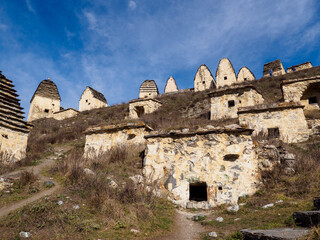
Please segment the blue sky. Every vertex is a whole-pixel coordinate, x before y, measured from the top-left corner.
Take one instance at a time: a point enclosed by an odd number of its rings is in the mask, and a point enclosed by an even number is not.
[[[263,1],[251,0],[200,0],[76,0],[0,0],[0,68],[7,77],[13,80],[27,114],[29,107],[29,102],[40,81],[49,77],[57,84],[62,100],[62,106],[66,108],[71,107],[78,109],[78,102],[83,91],[87,85],[96,89],[104,94],[110,105],[128,101],[138,97],[139,86],[145,79],[155,79],[162,94],[167,79],[171,76],[175,78],[180,89],[193,87],[193,80],[198,67],[202,64],[206,64],[214,75],[220,59],[226,57],[230,59],[237,73],[242,66],[247,66],[257,78],[261,77],[264,63],[280,58],[285,68],[310,60],[314,66],[320,65],[320,13],[320,3],[316,0],[267,0]]]

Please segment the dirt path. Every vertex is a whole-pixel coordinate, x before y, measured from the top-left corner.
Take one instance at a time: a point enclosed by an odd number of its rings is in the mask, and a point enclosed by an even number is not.
[[[198,222],[193,221],[192,218],[195,215],[200,213],[196,212],[198,213],[192,213],[182,210],[177,210],[176,216],[175,219],[175,227],[173,232],[167,235],[156,238],[153,239],[156,240],[199,240],[200,238],[200,234],[205,231],[205,228]]]
[[[19,177],[20,173],[21,172],[25,170],[29,171],[33,171],[34,174],[36,174],[40,181],[43,182],[50,180],[54,183],[53,187],[47,190],[42,191],[31,196],[30,198],[13,203],[4,207],[0,208],[0,218],[4,217],[5,216],[10,213],[10,212],[20,208],[28,204],[38,200],[41,198],[52,194],[60,188],[60,187],[59,183],[53,180],[46,176],[42,175],[42,171],[49,168],[50,166],[54,164],[55,160],[64,153],[68,151],[70,149],[66,147],[56,147],[54,150],[54,155],[52,155],[44,159],[43,160],[39,165],[27,167],[13,172],[2,175],[1,177],[6,178],[12,178],[14,179]]]

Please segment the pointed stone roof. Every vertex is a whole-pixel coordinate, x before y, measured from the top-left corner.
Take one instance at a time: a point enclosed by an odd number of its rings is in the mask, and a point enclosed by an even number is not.
[[[101,101],[106,103],[107,105],[107,101],[104,95],[98,91],[88,86],[87,86],[85,90],[87,89],[90,90],[91,94],[92,92],[93,97]]]
[[[23,109],[20,105],[20,100],[16,97],[20,96],[16,92],[13,87],[12,81],[6,78],[0,71],[0,123],[0,127],[4,127],[16,131],[27,133],[29,132],[29,126],[23,119],[23,113],[24,115]]]
[[[141,98],[145,97],[145,95],[151,94],[151,96],[149,97],[155,96],[159,94],[158,88],[155,81],[153,80],[146,80],[141,84],[139,92],[139,98]]]
[[[256,80],[255,79],[255,77],[253,73],[248,68],[244,66],[245,67],[242,67],[239,71],[237,75],[237,82],[248,81]]]
[[[32,101],[35,96],[39,96],[46,97],[51,99],[55,99],[61,101],[60,95],[57,87],[55,83],[48,78],[49,79],[41,81],[32,97],[30,102],[32,102]]]
[[[171,76],[167,81],[165,86],[164,93],[177,92],[178,90],[178,89],[175,79]]]
[[[208,67],[204,64],[202,64],[198,69],[195,76],[194,81],[194,87],[195,91],[201,91],[212,88],[216,88],[216,82],[211,72]]]

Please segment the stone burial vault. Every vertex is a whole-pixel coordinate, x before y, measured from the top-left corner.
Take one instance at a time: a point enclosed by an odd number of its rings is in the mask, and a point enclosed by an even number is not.
[[[195,92],[199,91],[203,91],[208,89],[212,89],[216,88],[216,83],[209,69],[206,65],[202,64],[198,69],[194,79],[194,90]]]
[[[254,86],[248,85],[246,86],[230,86],[226,88],[218,89],[208,94],[211,99],[211,115],[210,119],[215,120],[233,118],[238,118],[238,108],[243,107],[247,107],[262,104],[264,100],[261,94]]]
[[[141,116],[145,114],[149,114],[155,111],[162,106],[162,103],[158,100],[150,98],[147,98],[143,99],[139,99],[131,100],[129,103],[129,118],[133,119],[137,119],[141,117]]]
[[[271,138],[278,138],[284,142],[290,143],[294,143],[301,142],[308,140],[309,136],[309,132],[306,119],[305,118],[303,110],[304,106],[293,102],[289,103],[277,103],[266,105],[263,104],[251,107],[244,108],[240,108],[238,112],[239,118],[239,123],[248,127],[254,129],[253,135],[262,134]]]
[[[165,86],[164,93],[173,93],[178,92],[178,89],[175,79],[171,76],[167,81]]]
[[[106,107],[108,106],[107,101],[104,95],[96,90],[88,86],[87,86],[83,93],[82,94],[79,103],[79,111],[84,111],[99,108]]]
[[[47,80],[43,80],[38,86],[34,94],[31,99],[30,103],[30,107],[27,121],[30,122],[38,119],[45,118],[53,118],[53,113],[56,112],[60,111],[60,104],[61,100],[59,92],[55,83],[48,78]]]
[[[154,98],[158,96],[159,95],[159,91],[155,81],[153,80],[146,80],[141,84],[139,92],[139,98]]]
[[[69,109],[63,109],[57,112],[54,112],[53,114],[53,118],[57,120],[62,120],[76,116],[79,112],[76,110],[72,108],[67,108]]]
[[[31,126],[26,123],[23,119],[23,109],[20,105],[18,95],[15,90],[11,80],[7,79],[0,71],[0,134],[0,161],[4,164],[21,160],[26,156],[26,152],[29,129]]]
[[[162,190],[162,194],[167,196],[175,203],[183,207],[192,208],[201,208],[205,209],[223,204],[235,204],[240,196],[254,193],[260,185],[260,178],[258,166],[258,159],[255,152],[251,136],[252,130],[238,127],[231,128],[214,128],[192,132],[186,131],[174,131],[164,134],[157,134],[145,136],[147,143],[144,162],[144,177],[150,181],[157,183]]]
[[[287,80],[283,80],[281,84],[284,100],[287,102],[301,102],[301,104],[305,106],[305,110],[312,110],[319,109],[320,103],[320,75],[317,76],[309,77],[294,79]]]

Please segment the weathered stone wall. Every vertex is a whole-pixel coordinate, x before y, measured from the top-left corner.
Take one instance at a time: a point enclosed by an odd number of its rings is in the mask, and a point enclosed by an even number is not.
[[[114,147],[121,145],[126,145],[126,146],[135,144],[137,145],[146,143],[144,136],[149,133],[152,129],[143,123],[139,122],[137,123],[133,123],[113,125],[108,126],[90,127],[85,131],[86,139],[84,151],[85,156],[90,157],[94,156],[97,154],[105,152]]]
[[[229,59],[225,58],[224,58],[220,60],[216,73],[216,75],[217,87],[219,88],[224,86],[228,86],[233,84],[236,83],[236,77],[234,69]]]
[[[242,67],[239,72],[237,76],[237,81],[238,83],[246,81],[251,81],[255,80],[255,78],[252,72],[246,67]]]
[[[287,69],[287,73],[290,73],[306,69],[312,68],[312,66],[311,62],[307,62],[297,65],[292,66],[288,68]]]
[[[303,106],[294,104],[284,104],[262,105],[250,108],[245,108],[239,109],[238,113],[239,117],[239,123],[248,127],[254,129],[253,135],[257,135],[262,133],[268,137],[268,129],[278,128],[280,134],[279,139],[285,142],[289,143],[293,143],[302,142],[308,140],[309,132],[306,120],[303,111]]]
[[[164,93],[169,93],[178,92],[178,89],[175,79],[171,76],[167,81],[164,91]]]
[[[143,115],[144,114],[149,114],[155,111],[162,106],[162,103],[160,101],[153,99],[136,99],[138,100],[133,100],[129,102],[129,118],[136,119],[137,119]]]
[[[301,104],[305,105],[305,110],[319,109],[320,101],[320,89],[319,91],[320,83],[320,76],[314,76],[316,77],[298,79],[294,80],[289,80],[283,81],[282,85],[282,89],[284,100],[287,102],[293,101],[296,102],[301,102]],[[313,103],[309,103],[309,98],[312,98],[310,97],[315,97],[317,102]]]
[[[18,161],[22,159],[26,156],[26,152],[28,136],[28,133],[25,133],[8,129],[0,126],[0,152],[5,155],[3,160],[7,160],[9,162],[4,162],[5,164],[8,163]]]
[[[154,135],[146,136],[147,144],[146,155],[144,161],[144,172],[146,179],[153,181],[160,181],[160,186],[165,193],[169,193],[169,197],[176,203],[184,207],[197,207],[202,206],[202,208],[212,207],[223,204],[235,204],[240,196],[254,193],[259,185],[260,181],[259,177],[258,160],[255,153],[250,130],[236,130],[232,131],[225,130],[217,131],[208,131],[189,133]],[[206,183],[207,187],[207,202],[195,202],[189,200],[190,189],[190,185],[195,183]]]
[[[204,91],[204,90],[216,88],[216,83],[210,71],[206,65],[201,65],[198,69],[194,79],[194,90],[195,92],[200,91]]]
[[[233,118],[238,118],[238,108],[243,107],[253,106],[258,104],[262,104],[264,100],[261,94],[257,92],[254,88],[250,87],[241,87],[232,89],[227,89],[224,91],[219,91],[210,93],[211,99],[211,120],[215,120]]]
[[[108,105],[107,103],[95,98],[92,92],[89,88],[86,88],[81,97],[79,103],[79,111],[84,111],[98,108],[107,107]]]
[[[78,111],[74,109],[70,108],[66,109],[65,109],[58,112],[54,112],[53,114],[53,118],[57,120],[62,120],[76,116],[78,113]]]
[[[30,122],[38,119],[45,118],[53,118],[53,114],[54,112],[58,112],[60,109],[60,100],[51,98],[43,97],[44,96],[35,95],[32,100],[31,103],[30,107],[27,121]]]

